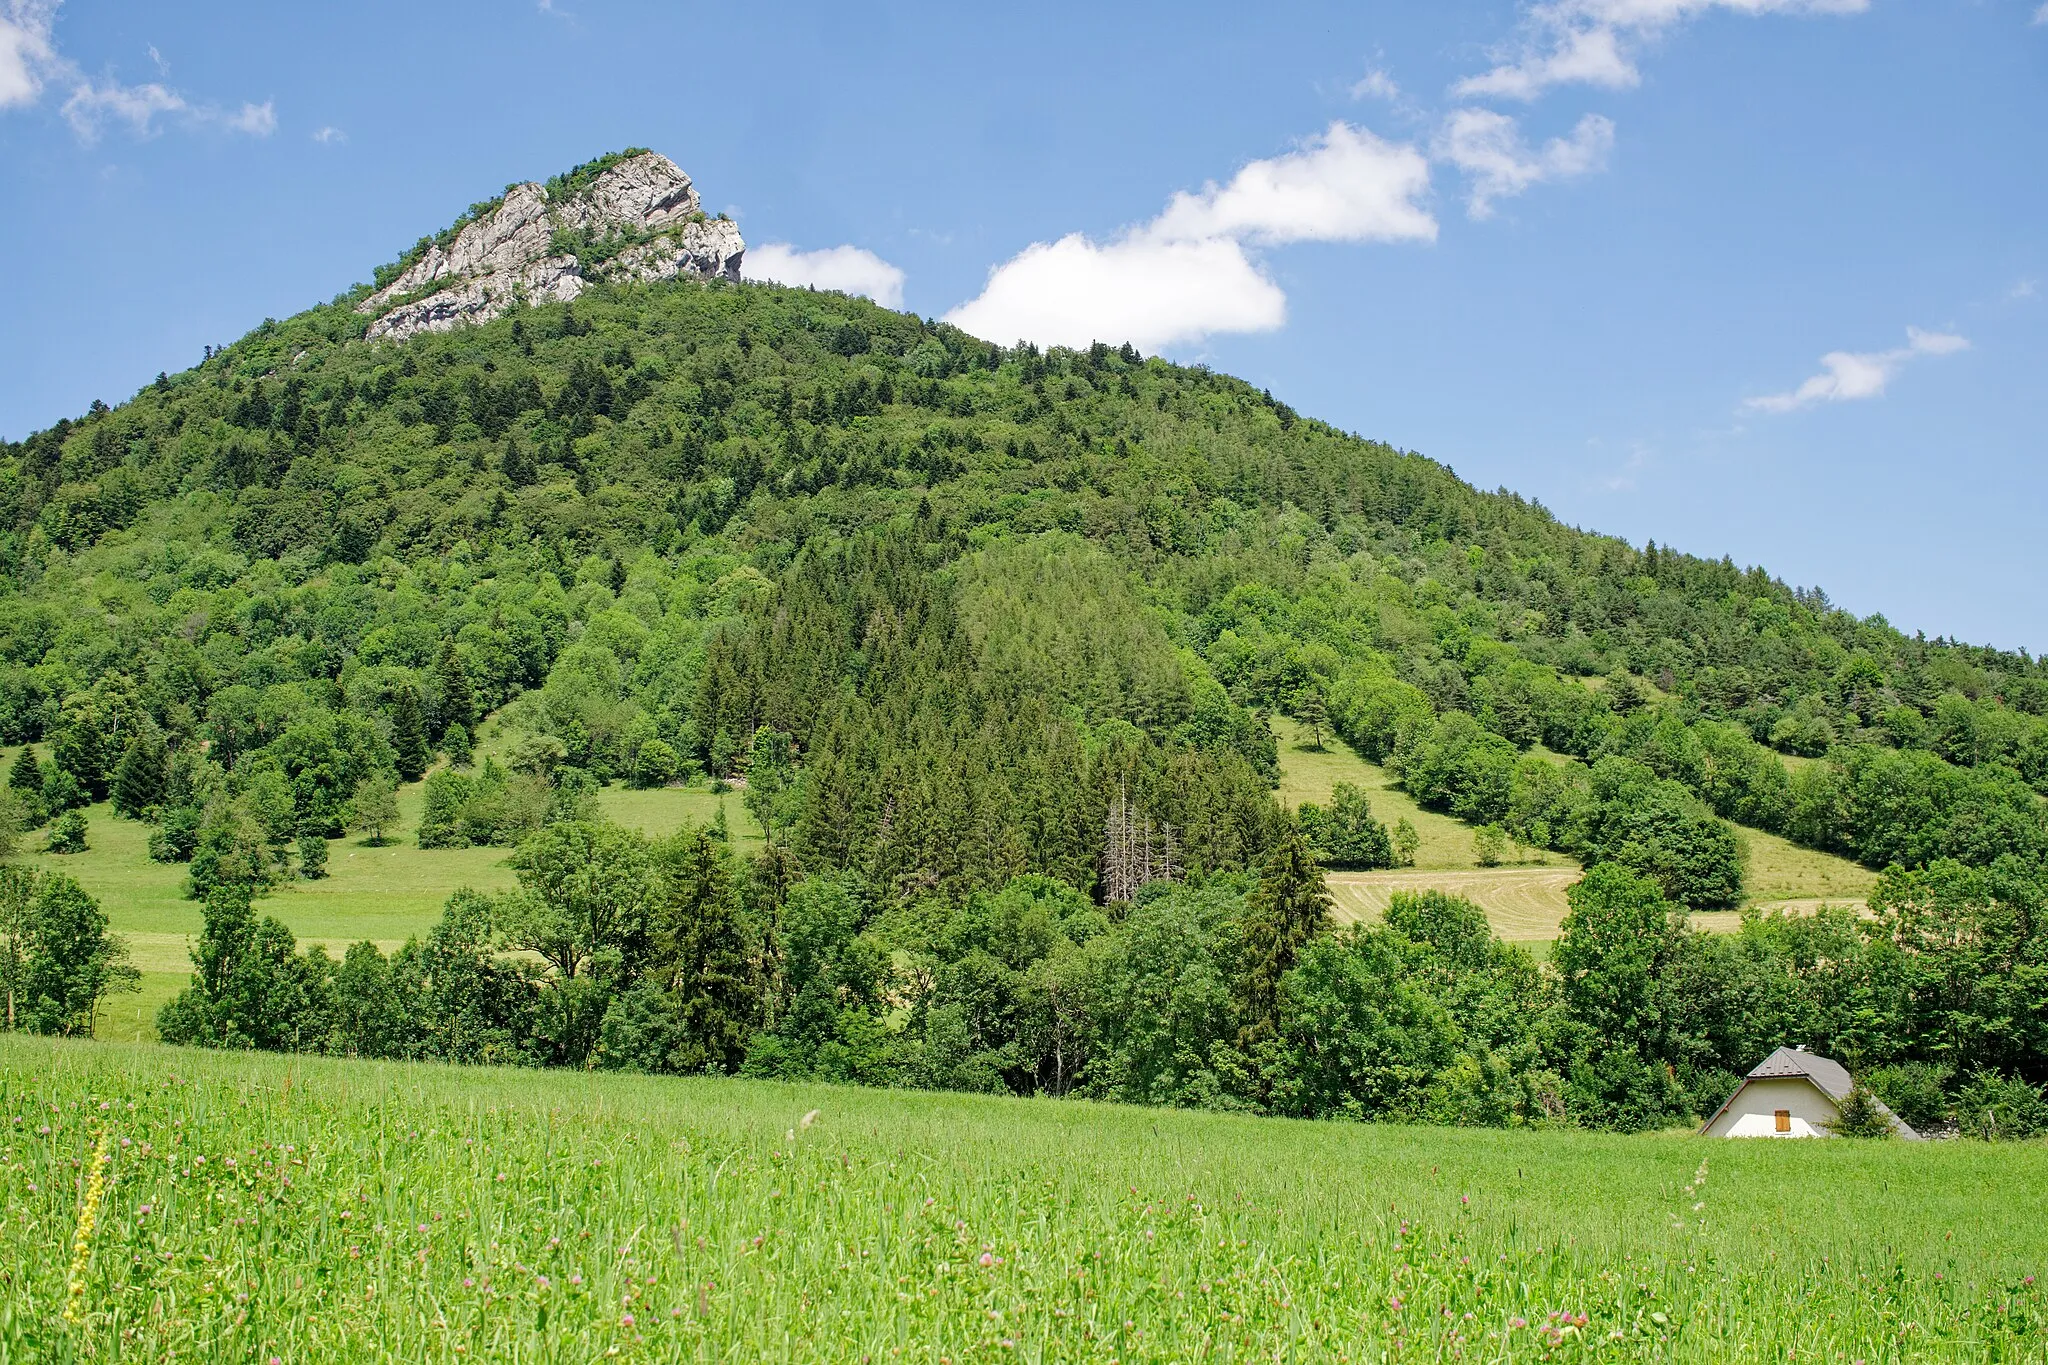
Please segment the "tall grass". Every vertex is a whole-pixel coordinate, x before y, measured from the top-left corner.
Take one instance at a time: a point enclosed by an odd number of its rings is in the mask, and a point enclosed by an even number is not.
[[[0,1358],[124,1360],[1083,1360],[1653,1359],[2040,1360],[2048,1325],[2034,1277],[2048,1267],[2048,1149],[2032,1146],[1736,1142],[1315,1124],[1090,1105],[743,1083],[432,1068],[9,1040],[0,1043],[5,1209],[0,1235]],[[77,1296],[69,1293],[93,1155],[104,1134],[111,1157]]]

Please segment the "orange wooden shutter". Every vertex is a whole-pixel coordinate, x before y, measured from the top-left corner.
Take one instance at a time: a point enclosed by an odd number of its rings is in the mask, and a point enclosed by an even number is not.
[[[1791,1132],[1790,1110],[1775,1110],[1775,1131],[1779,1133],[1787,1133]]]

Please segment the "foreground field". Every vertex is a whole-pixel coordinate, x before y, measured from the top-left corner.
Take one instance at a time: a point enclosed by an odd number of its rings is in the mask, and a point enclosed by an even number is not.
[[[226,1055],[0,1040],[6,1195],[0,1251],[0,1358],[139,1360],[883,1360],[1616,1359],[2035,1360],[2048,1323],[2036,1277],[2048,1269],[2048,1149],[1971,1144],[1757,1143],[1315,1124],[1078,1104],[698,1080],[648,1080]],[[74,1239],[96,1183],[104,1188],[77,1261]]]

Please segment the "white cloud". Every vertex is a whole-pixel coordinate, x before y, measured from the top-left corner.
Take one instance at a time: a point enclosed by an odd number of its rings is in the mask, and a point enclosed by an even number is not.
[[[751,278],[798,286],[809,286],[867,296],[885,308],[901,309],[905,272],[867,250],[849,245],[804,252],[784,242],[750,248],[743,259],[743,273]]]
[[[1497,56],[1500,63],[1487,72],[1460,81],[1452,88],[1460,97],[1532,100],[1554,85],[1587,84],[1609,88],[1632,88],[1641,81],[1635,57],[1639,49],[1670,29],[1714,10],[1754,16],[1769,14],[1846,14],[1866,11],[1870,0],[1546,0],[1528,7],[1520,41]]]
[[[128,87],[112,81],[104,86],[81,80],[62,107],[62,113],[80,139],[89,144],[97,140],[104,123],[114,121],[126,123],[137,136],[149,136],[155,132],[155,120],[159,115],[186,111],[189,107],[182,96],[157,83]]]
[[[2026,277],[2015,282],[2007,291],[2008,301],[2021,301],[2035,297],[2039,288],[2039,281],[2032,277]]]
[[[1247,252],[1247,246],[1301,242],[1434,241],[1438,225],[1425,205],[1430,179],[1428,160],[1417,148],[1387,142],[1364,129],[1337,122],[1292,153],[1248,163],[1226,184],[1175,194],[1158,217],[1102,242],[1078,233],[1034,245],[992,270],[981,294],[953,310],[946,319],[990,341],[1082,346],[1098,340],[1153,349],[1198,341],[1216,333],[1272,331],[1285,323],[1287,297]]]
[[[1587,174],[1604,168],[1614,140],[1614,124],[1600,115],[1587,115],[1580,120],[1569,138],[1553,138],[1539,150],[1528,147],[1516,120],[1488,109],[1464,108],[1449,116],[1434,145],[1435,155],[1464,171],[1471,181],[1467,210],[1474,219],[1490,218],[1496,200],[1520,194],[1535,184]]]
[[[1178,192],[1146,232],[1160,240],[1201,241],[1224,236],[1261,242],[1434,240],[1438,228],[1430,212],[1415,201],[1429,190],[1427,159],[1414,147],[1386,142],[1367,130],[1338,122],[1296,152],[1247,164],[1225,187],[1210,183],[1199,193]]]
[[[236,113],[223,116],[221,121],[228,130],[265,138],[275,132],[277,124],[273,101],[267,101],[260,105],[245,102]]]
[[[1372,68],[1363,77],[1348,88],[1352,99],[1374,98],[1390,102],[1399,100],[1401,92],[1397,84],[1383,69]]]
[[[310,135],[313,141],[324,145],[329,144],[344,143],[348,140],[345,131],[333,126],[329,125],[320,128]]]
[[[1958,334],[1926,331],[1909,326],[1907,346],[1884,351],[1867,353],[1832,352],[1821,357],[1822,370],[1791,391],[1748,399],[1745,408],[1776,413],[1793,411],[1816,403],[1861,400],[1881,396],[1892,379],[1911,359],[1951,354],[1968,349],[1970,342]]]
[[[2031,22],[2034,26],[2048,26],[2048,3],[2043,3],[2033,16]]]
[[[128,86],[109,74],[99,81],[85,76],[55,48],[52,29],[62,0],[0,0],[0,108],[34,106],[50,84],[70,90],[59,110],[82,142],[93,144],[109,123],[125,124],[140,138],[154,135],[163,116],[178,116],[190,124],[209,125],[256,136],[269,136],[277,125],[273,102],[245,103],[232,112],[213,105],[193,105],[183,94],[157,81]],[[160,75],[168,75],[169,63],[153,45],[146,52]]]
[[[50,38],[55,5],[34,0],[5,0],[0,5],[0,108],[32,104],[40,97],[46,70],[57,61]]]
[[[1078,348],[1096,341],[1130,342],[1146,350],[1199,340],[1213,333],[1269,331],[1285,323],[1286,295],[1250,261],[1235,239],[1163,240],[1141,233],[1103,245],[1076,233],[1051,243],[1037,243],[993,271],[982,294],[948,313],[947,320],[976,335],[1006,344],[1019,339]]]

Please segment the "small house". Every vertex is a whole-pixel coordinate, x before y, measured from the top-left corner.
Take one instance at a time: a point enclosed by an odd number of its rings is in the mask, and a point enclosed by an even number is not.
[[[1853,1087],[1851,1075],[1840,1063],[1799,1048],[1780,1047],[1753,1070],[1700,1130],[1702,1135],[1717,1137],[1827,1137]],[[1879,1103],[1878,1107],[1891,1121],[1897,1136],[1918,1141],[1919,1135]]]

